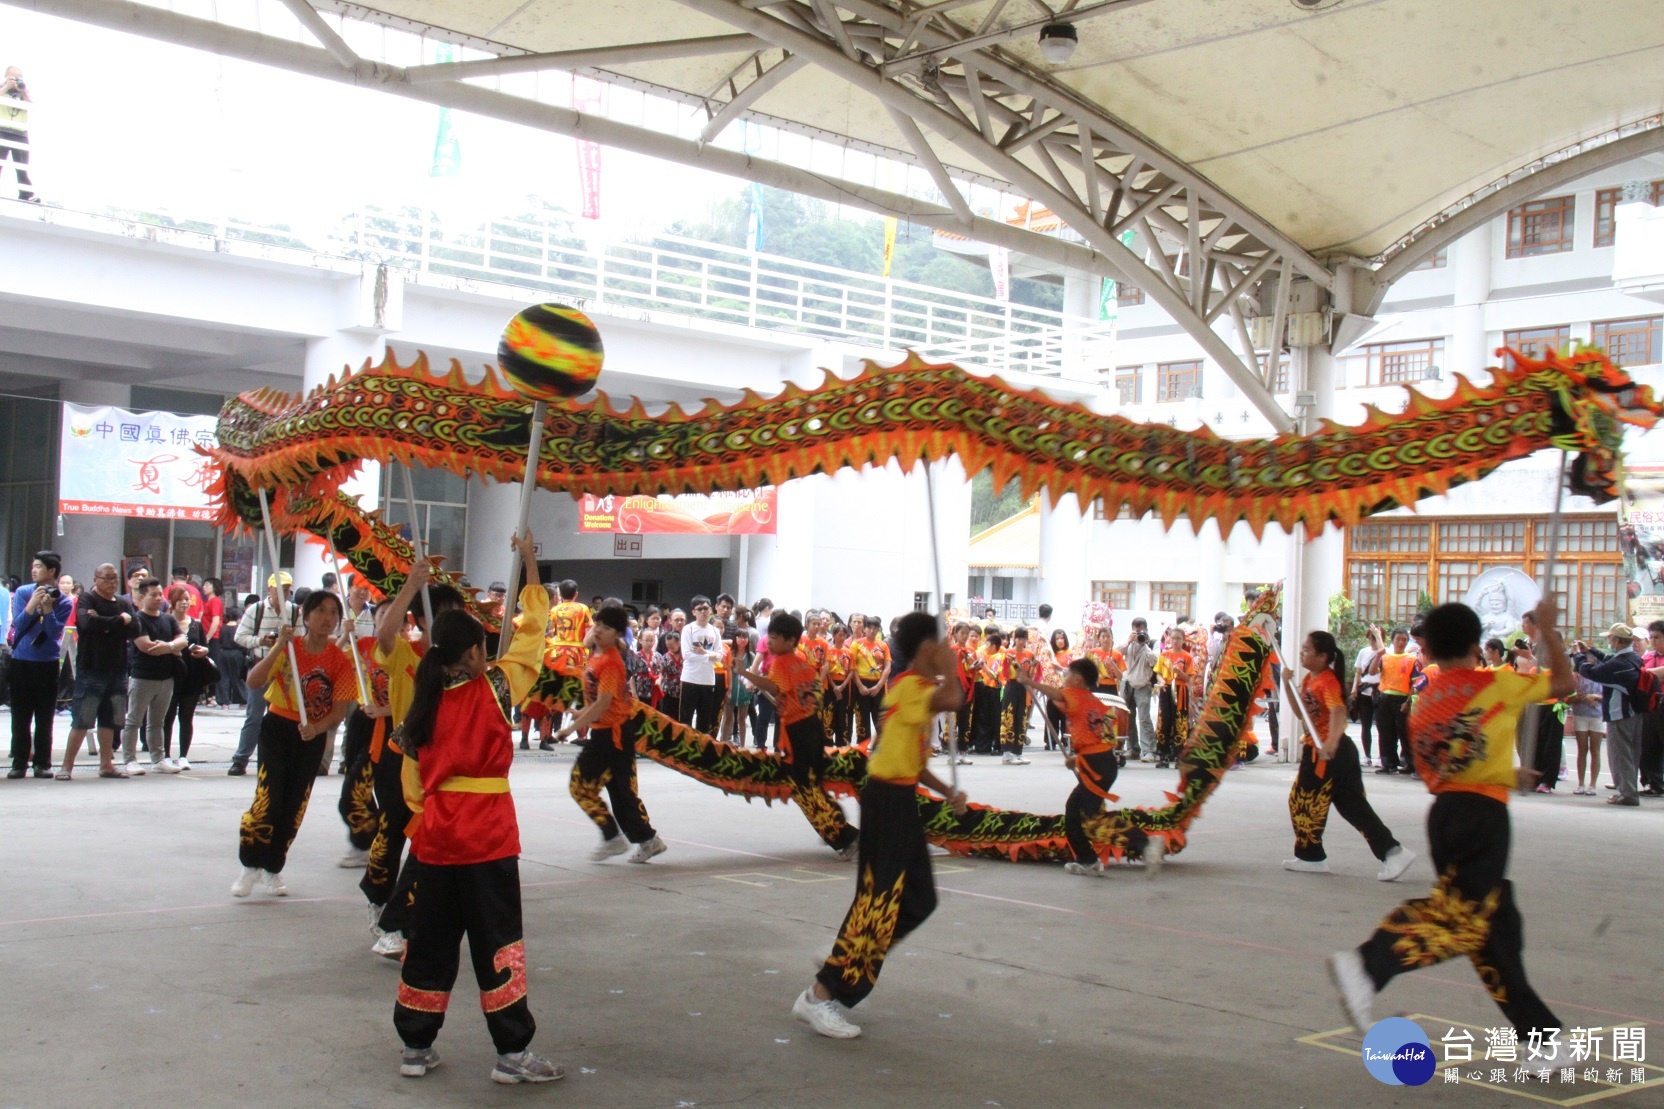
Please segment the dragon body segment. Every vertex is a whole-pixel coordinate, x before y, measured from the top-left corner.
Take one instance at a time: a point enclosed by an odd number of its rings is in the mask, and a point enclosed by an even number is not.
[[[1436,400],[1411,390],[1405,412],[1393,416],[1372,408],[1363,425],[1324,424],[1314,435],[1243,441],[1133,422],[914,358],[806,390],[792,385],[771,398],[749,392],[738,403],[649,414],[638,400],[619,410],[603,394],[590,402],[551,400],[537,465],[537,484],[550,491],[623,495],[735,489],[896,459],[904,466],[958,456],[969,474],[992,466],[998,487],[1015,478],[1027,493],[1039,488],[1163,518],[1217,519],[1222,533],[1245,521],[1258,535],[1267,524],[1342,525],[1482,477],[1504,463],[1552,445],[1573,453],[1572,488],[1602,502],[1617,495],[1624,425],[1651,427],[1664,409],[1596,351],[1534,361],[1515,355],[1482,386],[1459,377],[1451,397]],[[402,584],[415,553],[399,531],[340,491],[365,458],[513,481],[524,475],[532,405],[488,374],[473,383],[454,362],[448,374],[431,374],[424,355],[406,367],[389,358],[299,397],[263,390],[228,401],[220,416],[216,493],[222,527],[260,527],[259,488],[270,491],[275,526],[326,538],[372,585],[390,594]],[[1165,807],[1110,809],[1087,821],[1086,832],[1106,858],[1134,854],[1153,835],[1182,850],[1188,826],[1239,754],[1273,648],[1245,625],[1234,631]],[[646,756],[727,792],[774,801],[790,796],[790,784],[777,757],[718,742],[649,709],[637,746]],[[1062,818],[973,805],[963,816],[923,790],[919,801],[930,839],[955,853],[1010,859],[1066,860]],[[865,755],[853,748],[832,752],[825,782],[836,794],[855,795],[865,778]]]

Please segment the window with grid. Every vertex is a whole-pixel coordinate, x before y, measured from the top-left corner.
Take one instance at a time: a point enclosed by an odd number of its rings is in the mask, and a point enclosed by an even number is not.
[[[1610,361],[1619,366],[1634,366],[1654,364],[1664,361],[1664,353],[1661,349],[1661,330],[1664,326],[1664,315],[1619,320],[1597,321],[1592,326],[1591,344],[1605,351]]]
[[[1202,382],[1202,360],[1158,364],[1157,402],[1168,402],[1201,396]]]
[[[1091,593],[1093,601],[1105,604],[1116,610],[1128,610],[1132,608],[1133,588],[1132,581],[1094,580],[1091,584]]]
[[[1271,392],[1275,394],[1284,394],[1290,391],[1291,372],[1290,355],[1286,352],[1281,353],[1273,374]]]
[[[1014,585],[1015,579],[1011,577],[993,576],[991,580],[991,600],[1012,600],[1014,596]]]
[[[1444,354],[1443,337],[1366,345],[1363,349],[1367,365],[1367,382],[1372,385],[1418,383],[1426,379],[1430,370],[1442,363]]]
[[[1425,258],[1412,268],[1412,272],[1422,270],[1431,270],[1445,268],[1448,264],[1448,248],[1442,248],[1432,255]]]
[[[1502,555],[1524,555],[1525,549],[1525,521],[1489,520],[1442,522],[1440,526],[1440,551]]]
[[[1529,202],[1508,212],[1506,257],[1511,258],[1530,257],[1571,251],[1576,198],[1568,195]]]
[[[1115,379],[1121,405],[1142,404],[1142,365],[1117,367]]]
[[[1541,358],[1548,354],[1561,352],[1570,345],[1570,330],[1569,325],[1552,326],[1510,330],[1503,332],[1503,345],[1531,358]]]
[[[1552,589],[1562,613],[1561,626],[1568,639],[1578,638],[1598,643],[1607,628],[1623,619],[1623,569],[1621,563],[1569,561],[1555,563]]]
[[[1139,306],[1145,303],[1145,295],[1143,289],[1124,282],[1117,282],[1117,304],[1121,307]]]
[[[1196,590],[1196,584],[1192,582],[1151,582],[1152,605],[1155,610],[1171,612],[1182,619],[1192,615]]]
[[[1623,199],[1624,187],[1598,190],[1595,199],[1595,221],[1593,246],[1598,247],[1608,247],[1615,244],[1615,208]],[[1652,182],[1648,194],[1650,203],[1657,207],[1664,199],[1664,178]]]
[[[1537,580],[1542,575],[1550,543],[1547,516],[1522,519],[1448,518],[1430,522],[1372,522],[1348,529],[1345,577],[1348,592],[1362,618],[1384,624],[1408,622],[1415,614],[1422,592],[1434,603],[1463,600],[1474,581],[1486,571],[1510,566]],[[1556,582],[1568,628],[1598,630],[1620,618],[1623,601],[1622,565],[1616,521],[1612,516],[1566,518],[1561,521],[1557,547]]]

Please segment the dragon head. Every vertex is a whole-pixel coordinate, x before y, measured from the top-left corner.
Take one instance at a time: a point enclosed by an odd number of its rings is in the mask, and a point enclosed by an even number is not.
[[[1601,504],[1618,497],[1622,470],[1622,452],[1625,427],[1652,428],[1664,412],[1649,386],[1639,384],[1600,351],[1589,347],[1568,355],[1551,354],[1536,360],[1504,347],[1497,352],[1510,358],[1513,371],[1523,375],[1528,385],[1548,393],[1552,400],[1549,431],[1553,445],[1575,456],[1569,475],[1569,491],[1587,496]]]

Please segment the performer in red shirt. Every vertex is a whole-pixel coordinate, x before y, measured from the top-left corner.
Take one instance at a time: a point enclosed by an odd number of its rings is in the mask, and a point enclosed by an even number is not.
[[[518,864],[520,847],[516,815],[507,777],[513,758],[512,706],[529,692],[541,669],[549,598],[537,579],[535,547],[529,534],[514,539],[530,581],[519,597],[526,616],[503,659],[489,663],[484,627],[467,611],[450,610],[435,616],[429,648],[415,671],[413,700],[402,724],[404,791],[412,816],[406,830],[412,855],[423,865],[395,1008],[394,1025],[403,1041],[400,1074],[420,1078],[440,1062],[433,1044],[442,1025],[458,970],[460,942],[466,933],[487,1025],[499,1056],[490,1077],[500,1083],[547,1082],[563,1077],[564,1069],[527,1050],[537,1027],[528,1007]]]

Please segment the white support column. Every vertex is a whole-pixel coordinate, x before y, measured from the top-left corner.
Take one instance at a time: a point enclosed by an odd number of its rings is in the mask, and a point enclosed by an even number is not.
[[[1310,631],[1328,629],[1328,598],[1343,588],[1344,541],[1340,529],[1330,524],[1314,536],[1308,536],[1302,528],[1296,528],[1289,550],[1289,569],[1285,583],[1281,654],[1286,665],[1298,657],[1299,645]],[[1336,408],[1336,360],[1326,344],[1293,348],[1292,368],[1297,383],[1296,391],[1312,394],[1314,405],[1300,414],[1301,433],[1308,434],[1324,418],[1333,418]],[[1280,748],[1282,761],[1294,761],[1303,728],[1292,705],[1285,705],[1280,718],[1284,740]]]
[[[1491,292],[1493,237],[1493,221],[1485,221],[1449,246],[1448,263],[1452,271],[1454,299],[1453,328],[1444,373],[1459,372],[1471,376],[1494,362],[1485,324],[1484,306]]]

